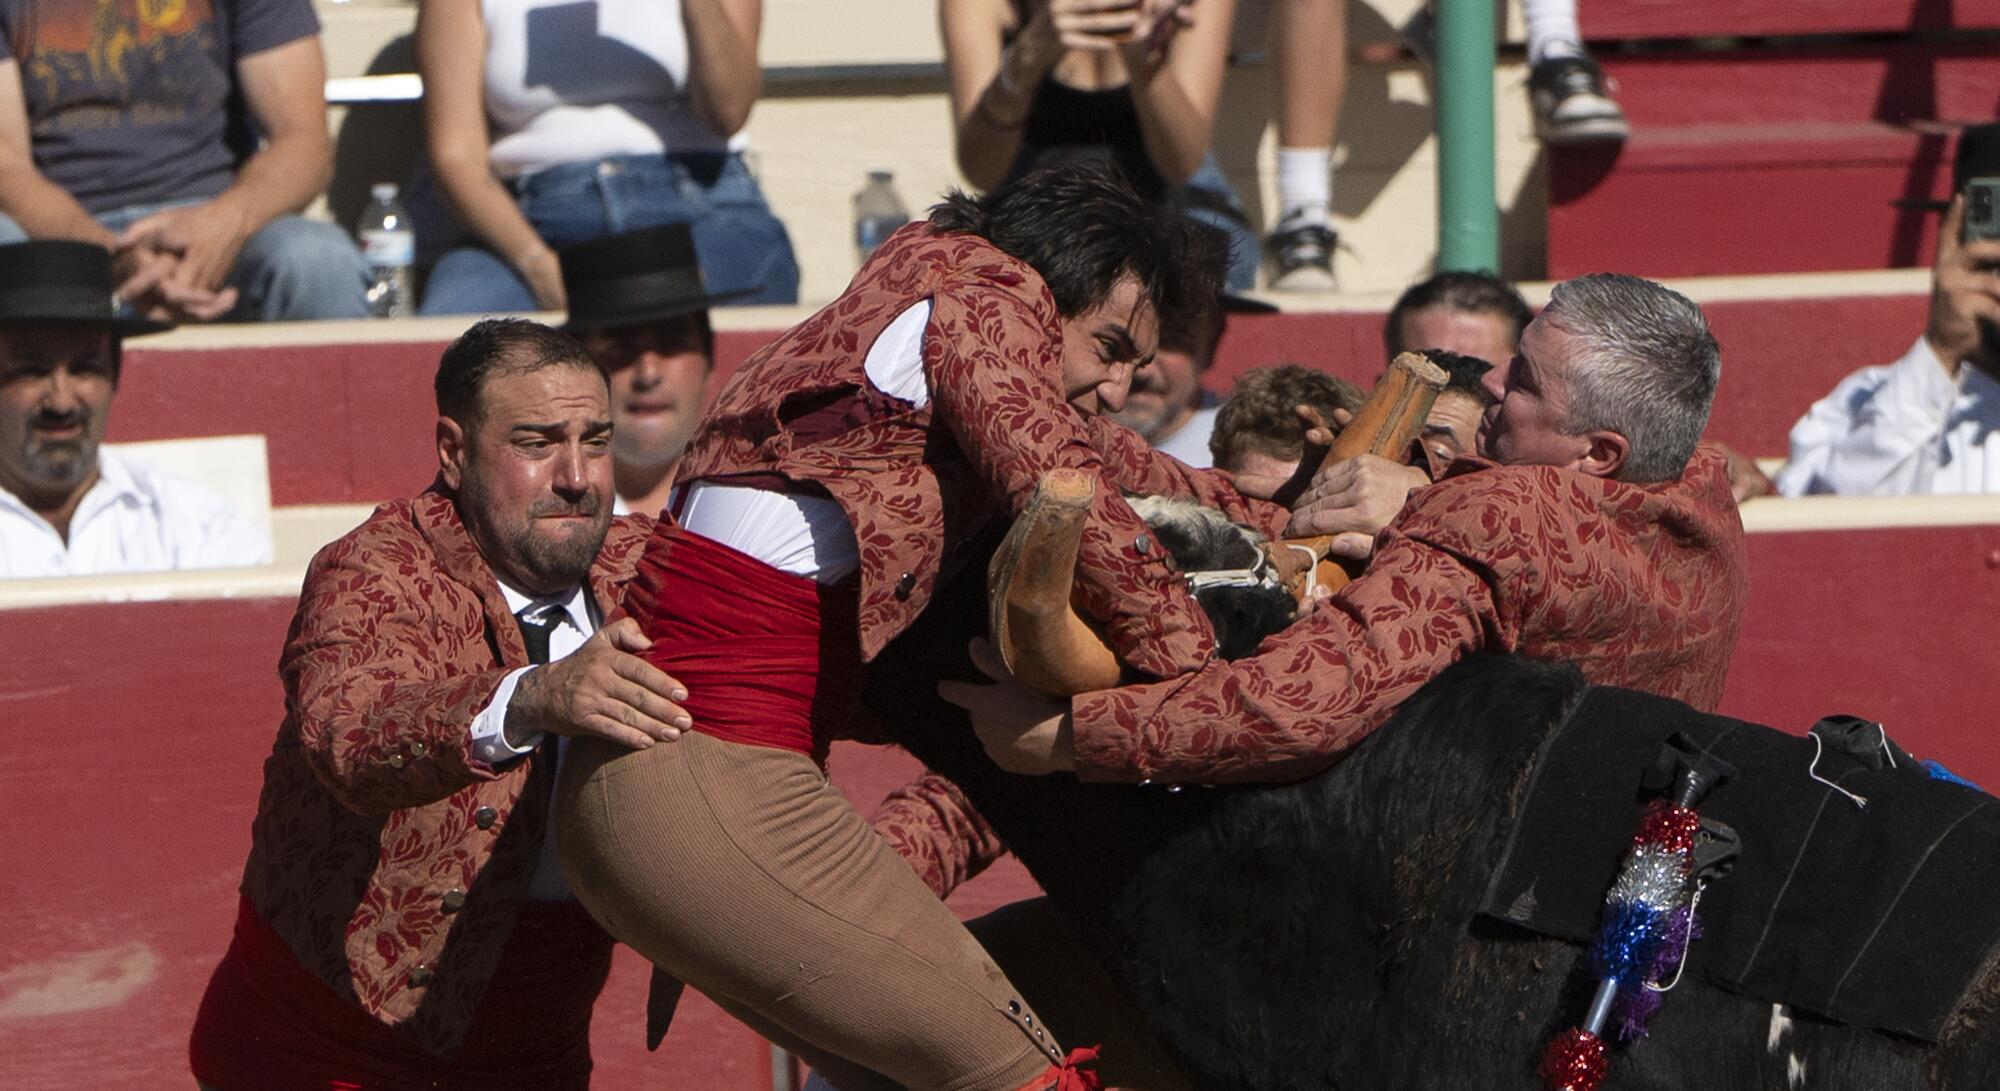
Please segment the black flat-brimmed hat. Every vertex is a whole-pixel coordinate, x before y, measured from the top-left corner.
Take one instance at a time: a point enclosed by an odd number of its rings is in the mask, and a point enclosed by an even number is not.
[[[119,314],[116,306],[110,252],[95,244],[66,240],[34,240],[0,246],[0,324],[45,323],[72,323],[104,325],[116,336],[125,337],[168,330],[172,325]]]
[[[569,312],[564,328],[571,331],[603,330],[680,316],[751,294],[756,288],[712,294],[704,283],[690,229],[682,222],[627,232],[565,247],[558,252]]]

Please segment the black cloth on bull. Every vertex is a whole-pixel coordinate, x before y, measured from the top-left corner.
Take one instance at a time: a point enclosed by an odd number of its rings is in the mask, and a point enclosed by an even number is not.
[[[1935,1041],[2000,942],[2000,913],[1991,884],[2000,871],[2000,800],[1973,789],[1934,779],[1870,725],[1845,717],[1823,721],[1816,767],[1814,739],[1697,711],[1679,702],[1634,691],[1594,687],[1542,745],[1518,822],[1481,908],[1490,915],[1548,935],[1584,943],[1595,933],[1607,890],[1615,877],[1649,786],[1663,743],[1676,734],[1732,767],[1735,774],[1699,805],[1704,818],[1727,823],[1741,839],[1731,872],[1710,884],[1699,906],[1703,935],[1691,948],[1688,967],[1728,990],[1850,1023]],[[1809,770],[1867,802],[1865,807],[1807,775]]]

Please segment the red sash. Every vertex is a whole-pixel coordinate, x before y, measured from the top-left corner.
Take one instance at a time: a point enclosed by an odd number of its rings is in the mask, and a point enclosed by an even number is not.
[[[678,527],[662,524],[647,544],[624,604],[654,644],[644,657],[683,684],[690,695],[684,703],[696,730],[731,741],[808,753],[823,766],[831,739],[849,730],[863,680],[858,628],[858,577],[825,586],[810,578],[785,573],[730,547]]]
[[[432,1055],[396,1029],[377,1020],[309,970],[244,897],[231,946],[213,974],[199,1009],[190,1043],[191,1072],[198,1081],[225,1091],[271,1088],[365,1091],[422,1087],[441,1091],[587,1089],[591,1070],[588,1033],[592,1008],[609,972],[612,943],[576,902],[525,904],[457,1053],[448,1061]]]

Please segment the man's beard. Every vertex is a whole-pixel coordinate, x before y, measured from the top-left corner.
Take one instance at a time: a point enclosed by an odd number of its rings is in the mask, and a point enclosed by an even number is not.
[[[22,463],[25,476],[50,492],[69,492],[88,479],[94,467],[99,437],[92,431],[90,413],[79,410],[71,413],[38,413],[30,422],[30,429],[22,444]],[[36,437],[36,429],[79,427],[81,434],[73,439],[48,439]]]
[[[535,587],[518,589],[532,593],[545,593],[582,584],[595,560],[611,521],[611,509],[594,492],[573,503],[557,497],[546,497],[532,505],[522,520],[488,524],[508,559],[534,581]],[[580,534],[546,535],[536,533],[536,521],[542,517],[572,515],[593,519],[589,533]],[[468,476],[459,491],[463,511],[487,512],[489,500],[475,477]]]

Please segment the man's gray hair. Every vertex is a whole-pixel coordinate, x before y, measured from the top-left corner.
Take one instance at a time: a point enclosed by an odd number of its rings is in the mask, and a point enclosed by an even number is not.
[[[1578,277],[1557,285],[1541,317],[1583,341],[1584,357],[1567,377],[1569,401],[1565,430],[1575,435],[1600,428],[1619,433],[1629,442],[1629,454],[1617,478],[1640,483],[1675,479],[1682,473],[1706,426],[1720,373],[1720,350],[1699,307],[1684,296],[1656,282],[1629,275],[1601,273]]]

